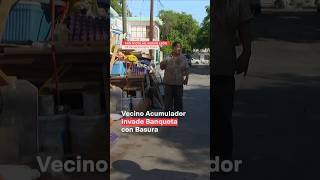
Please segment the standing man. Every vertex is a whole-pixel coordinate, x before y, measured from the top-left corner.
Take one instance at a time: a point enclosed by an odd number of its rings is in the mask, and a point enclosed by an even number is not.
[[[214,2],[212,27],[213,59],[213,123],[211,123],[213,132],[213,138],[211,138],[211,143],[213,146],[211,152],[211,157],[219,156],[222,159],[232,159],[233,145],[232,114],[234,100],[235,86],[235,79],[234,75],[243,73],[245,77],[247,72],[251,53],[250,22],[252,18],[249,2],[248,0],[215,0]],[[237,32],[239,33],[242,49],[241,55],[237,58],[236,56],[235,41],[235,37]]]
[[[165,111],[183,111],[183,99],[182,101],[183,93],[183,85],[187,85],[188,84],[189,72],[189,66],[186,57],[181,53],[182,49],[181,43],[179,42],[174,42],[172,45],[173,50],[170,56],[169,56],[163,60],[160,64],[160,66],[161,70],[165,70],[164,76],[165,94]]]

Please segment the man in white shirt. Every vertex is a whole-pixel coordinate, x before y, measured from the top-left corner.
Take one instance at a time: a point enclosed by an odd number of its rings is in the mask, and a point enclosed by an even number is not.
[[[232,113],[235,88],[235,80],[234,75],[243,73],[245,77],[247,71],[251,52],[250,23],[252,16],[250,9],[249,1],[245,0],[215,0],[214,2],[212,27],[213,63],[213,119],[212,128],[213,134],[213,138],[211,138],[212,150],[212,157],[218,156],[222,159],[228,159],[232,158],[233,146],[232,117]],[[237,31],[239,34],[242,46],[242,52],[240,56],[236,58],[235,41]]]
[[[165,106],[164,110],[167,111],[183,111],[183,99],[182,101],[183,93],[183,85],[187,85],[189,76],[189,66],[186,57],[181,53],[182,49],[181,43],[175,41],[172,45],[173,50],[172,53],[161,62],[160,67],[163,70],[165,70],[164,76],[165,94]]]

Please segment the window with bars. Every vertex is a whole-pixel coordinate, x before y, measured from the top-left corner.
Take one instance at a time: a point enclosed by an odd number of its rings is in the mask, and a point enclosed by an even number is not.
[[[134,38],[150,38],[150,33],[149,35],[150,30],[150,26],[136,25],[132,25],[131,28],[131,37]],[[155,27],[154,29],[154,33],[153,35],[154,39],[158,39],[157,29]]]
[[[131,28],[131,34],[132,38],[146,38],[146,30],[145,26],[137,25],[132,25]]]

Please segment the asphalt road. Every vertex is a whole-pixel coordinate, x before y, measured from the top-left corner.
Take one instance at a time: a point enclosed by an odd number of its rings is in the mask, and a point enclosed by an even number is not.
[[[234,115],[235,147],[235,159],[240,159],[244,162],[239,173],[216,179],[271,180],[320,179],[319,169],[320,157],[320,130],[320,15],[312,12],[304,13],[299,12],[293,13],[266,13],[254,19],[253,28],[255,39],[253,45],[253,54],[247,78],[237,77]]]

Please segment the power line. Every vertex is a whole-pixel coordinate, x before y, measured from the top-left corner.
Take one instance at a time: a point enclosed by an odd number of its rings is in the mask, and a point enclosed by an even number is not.
[[[162,0],[158,0],[158,2],[161,6],[164,10],[164,6],[161,1]]]

